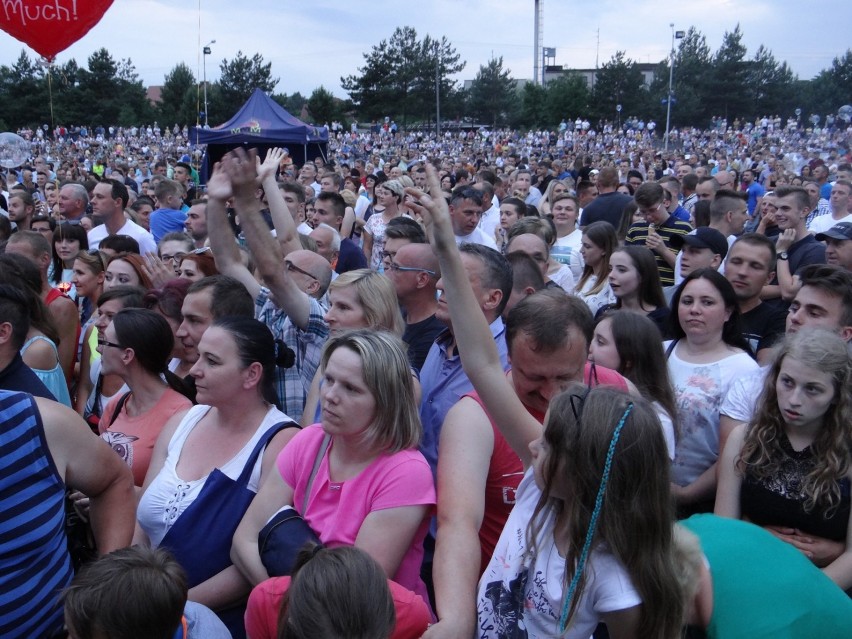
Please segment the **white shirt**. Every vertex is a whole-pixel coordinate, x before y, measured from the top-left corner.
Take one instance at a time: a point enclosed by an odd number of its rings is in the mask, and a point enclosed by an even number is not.
[[[510,514],[490,561],[479,583],[477,602],[479,628],[476,636],[481,638],[526,636],[532,638],[557,637],[564,592],[565,559],[559,555],[553,535],[553,514],[545,507],[543,523],[536,543],[537,551],[533,556],[526,544],[526,530],[541,494],[534,480],[533,468],[528,468],[518,488],[515,506]],[[603,614],[640,605],[641,600],[626,571],[603,542],[595,545],[589,555],[585,569],[586,585],[566,635],[567,639],[589,639]]]
[[[153,253],[157,253],[157,246],[152,234],[140,226],[128,219],[123,227],[117,231],[116,235],[126,235],[131,237],[139,243],[140,253],[144,255],[149,252]],[[109,235],[107,228],[105,223],[95,227],[87,233],[89,249],[95,249],[99,248],[100,242]]]
[[[483,245],[493,249],[497,251],[497,246],[495,240],[484,233],[481,228],[477,227],[473,232],[465,236],[456,235],[455,237],[457,245],[460,245],[464,243],[475,243]]]
[[[808,231],[813,234],[824,233],[836,225],[842,223],[852,223],[852,214],[849,214],[839,220],[834,218],[833,214],[828,214],[815,217],[811,222],[808,228]]]

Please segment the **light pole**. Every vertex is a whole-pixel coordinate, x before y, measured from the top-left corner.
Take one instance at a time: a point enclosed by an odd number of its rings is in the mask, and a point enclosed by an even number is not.
[[[212,53],[210,45],[215,44],[217,40],[213,39],[208,44],[203,47],[203,72],[204,94],[204,108],[205,128],[209,128],[208,113],[207,83],[206,78],[206,57]]]
[[[668,151],[669,136],[670,130],[670,122],[673,82],[673,70],[675,58],[675,39],[681,39],[685,35],[683,31],[679,31],[675,32],[674,27],[674,23],[670,23],[670,27],[672,31],[672,40],[670,56],[670,73],[668,89],[668,96],[666,102],[667,106],[666,123],[664,146],[665,151]]]
[[[440,43],[437,39],[435,42],[436,62],[435,93],[436,91],[436,140],[440,140],[440,129],[441,125],[440,108],[440,62],[441,58],[440,51]]]

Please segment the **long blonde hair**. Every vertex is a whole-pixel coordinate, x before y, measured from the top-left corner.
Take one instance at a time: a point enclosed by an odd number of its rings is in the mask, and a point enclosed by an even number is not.
[[[739,472],[763,479],[779,476],[786,455],[781,447],[785,426],[778,403],[776,385],[783,361],[789,357],[810,368],[830,374],[834,383],[835,397],[823,418],[823,425],[810,447],[817,464],[803,479],[804,510],[809,512],[817,507],[823,510],[826,518],[833,516],[841,500],[839,481],[849,472],[852,455],[849,450],[852,445],[852,357],[844,340],[835,333],[824,329],[806,328],[786,338],[779,350],[765,381],[757,412],[746,434],[737,464]]]

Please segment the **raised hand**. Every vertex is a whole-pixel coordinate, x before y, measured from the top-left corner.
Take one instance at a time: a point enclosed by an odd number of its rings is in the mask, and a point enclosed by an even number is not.
[[[228,153],[224,161],[224,167],[229,177],[235,198],[245,200],[256,200],[256,191],[259,185],[258,177],[256,149],[251,149],[247,152],[240,146]]]
[[[207,193],[209,198],[217,200],[225,201],[229,199],[233,196],[233,192],[230,179],[222,163],[223,162],[216,162],[207,183]]]
[[[407,187],[404,192],[412,198],[408,203],[409,207],[420,217],[423,222],[429,242],[433,244],[448,242],[455,242],[450,211],[440,186],[440,182],[436,169],[430,164],[426,164],[427,184],[426,191],[413,187]]]
[[[284,155],[283,149],[275,147],[268,150],[268,151],[262,163],[259,157],[256,158],[256,164],[258,176],[261,183],[270,177],[274,177],[279,166],[281,159]]]

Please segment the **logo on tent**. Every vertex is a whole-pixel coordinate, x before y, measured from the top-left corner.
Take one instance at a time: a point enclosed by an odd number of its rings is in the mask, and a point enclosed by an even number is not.
[[[236,134],[243,133],[251,135],[260,135],[262,132],[262,128],[260,122],[256,119],[250,119],[247,123],[231,129],[231,134]]]

